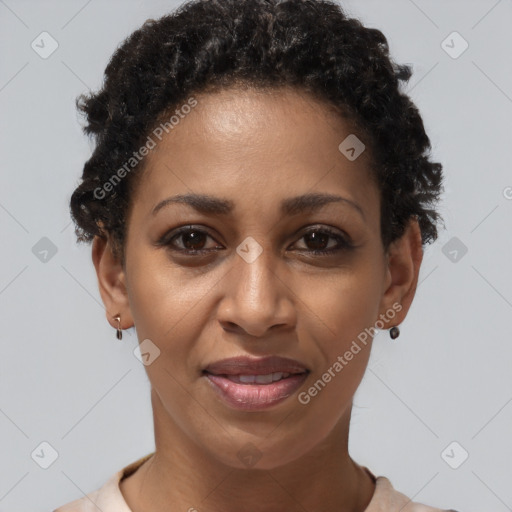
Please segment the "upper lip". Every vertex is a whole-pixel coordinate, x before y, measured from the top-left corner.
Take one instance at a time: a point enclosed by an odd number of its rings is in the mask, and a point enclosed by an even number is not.
[[[293,359],[276,356],[272,356],[260,358],[256,358],[245,356],[241,356],[220,360],[212,363],[204,368],[204,372],[210,373],[216,375],[264,375],[278,372],[299,374],[300,373],[309,372],[308,368],[301,363]]]

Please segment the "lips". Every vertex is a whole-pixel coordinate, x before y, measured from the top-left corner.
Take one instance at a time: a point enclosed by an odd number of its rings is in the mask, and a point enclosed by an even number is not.
[[[309,369],[301,363],[292,359],[276,356],[272,356],[261,358],[253,358],[245,356],[241,356],[222,360],[212,363],[205,367],[204,372],[216,375],[256,375],[267,375],[277,373],[299,374],[300,373],[309,372]]]
[[[274,356],[262,358],[241,357],[226,359],[209,364],[203,371],[204,374],[216,393],[224,403],[233,408],[247,411],[264,409],[279,403],[295,393],[305,380],[310,371],[306,366],[296,360]]]

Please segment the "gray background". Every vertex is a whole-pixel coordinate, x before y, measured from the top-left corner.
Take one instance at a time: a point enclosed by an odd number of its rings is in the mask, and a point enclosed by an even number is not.
[[[511,237],[512,203],[512,175],[510,168],[512,98],[511,45],[512,2],[491,0],[357,0],[343,2],[349,13],[385,33],[396,61],[413,64],[414,74],[407,89],[422,113],[433,147],[433,158],[443,163],[447,179],[442,210],[447,226],[436,243],[426,250],[416,298],[398,339],[392,343],[384,330],[376,337],[369,367],[355,398],[350,443],[352,457],[378,475],[388,476],[395,487],[416,501],[461,511],[512,511],[512,388],[510,322],[512,307]],[[48,511],[99,487],[117,470],[154,449],[148,379],[133,351],[137,347],[136,332],[126,330],[121,344],[105,319],[88,245],[76,246],[67,202],[92,147],[81,130],[73,102],[78,94],[100,86],[105,65],[116,46],[148,17],[158,17],[178,5],[172,1],[0,1],[0,138],[1,150],[0,223],[2,242],[0,273],[0,323],[2,330],[0,368],[0,511]],[[45,60],[30,47],[43,30],[49,32],[60,46]],[[447,53],[441,43],[456,30],[470,45],[457,59]],[[37,457],[42,441],[50,444],[59,456],[47,470],[40,467],[52,451],[43,445],[44,456]],[[461,39],[447,40],[453,54],[461,49]],[[470,455],[456,470],[449,466],[461,463],[464,449]],[[444,451],[455,440],[455,449]]]

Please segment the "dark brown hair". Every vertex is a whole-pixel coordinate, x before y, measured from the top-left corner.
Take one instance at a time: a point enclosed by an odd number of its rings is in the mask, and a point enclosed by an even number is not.
[[[349,115],[364,132],[371,151],[374,172],[381,194],[381,231],[384,247],[401,236],[411,216],[417,216],[424,245],[438,238],[436,224],[440,217],[434,208],[442,190],[442,165],[429,160],[430,143],[418,110],[409,97],[400,91],[400,82],[407,82],[412,74],[410,66],[398,65],[390,59],[387,39],[380,30],[364,27],[359,20],[347,17],[339,4],[326,0],[191,0],[175,11],[156,20],[148,20],[117,48],[106,68],[103,86],[98,92],[79,96],[77,106],[87,119],[84,131],[96,140],[92,157],[85,163],[81,182],[72,195],[70,205],[78,241],[91,241],[95,235],[104,236],[107,232],[112,236],[115,252],[124,259],[124,244],[131,193],[143,168],[143,161],[99,199],[97,191],[127,162],[155,126],[193,95],[214,86],[229,87],[237,82],[264,87],[293,86],[307,91]]]

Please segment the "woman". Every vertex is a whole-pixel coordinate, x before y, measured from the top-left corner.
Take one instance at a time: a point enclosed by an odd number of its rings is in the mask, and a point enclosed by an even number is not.
[[[86,132],[96,138],[96,148],[70,201],[79,241],[92,241],[92,256],[107,317],[120,340],[124,329],[135,327],[151,388],[156,450],[115,473],[102,488],[61,508],[56,512],[94,510],[106,512],[215,511],[439,511],[410,501],[385,478],[354,462],[347,451],[352,399],[364,374],[376,331],[386,328],[394,340],[415,296],[424,245],[436,240],[439,216],[435,208],[441,192],[442,166],[429,160],[430,143],[415,105],[398,88],[412,71],[391,61],[385,35],[346,16],[337,4],[318,0],[196,0],[157,20],[149,20],[117,49],[106,69],[104,86],[98,93],[82,97],[77,105],[87,116]]]

